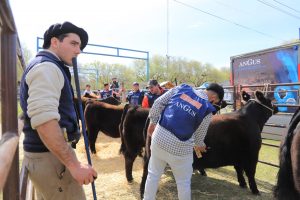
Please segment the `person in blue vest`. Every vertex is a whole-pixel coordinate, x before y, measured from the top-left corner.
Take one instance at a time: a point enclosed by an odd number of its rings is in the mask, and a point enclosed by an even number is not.
[[[138,82],[134,82],[132,85],[133,88],[132,91],[129,92],[127,99],[128,102],[133,105],[141,105],[142,103],[142,101],[144,97],[144,93],[142,90],[141,92],[139,88],[139,84]]]
[[[102,99],[105,99],[109,97],[113,96],[113,90],[109,89],[109,84],[108,83],[104,83],[104,89],[100,91],[100,95]]]
[[[79,140],[80,135],[76,112],[74,106],[73,99],[74,95],[71,83],[71,74],[68,66],[72,66],[72,58],[78,56],[88,43],[88,34],[84,29],[80,28],[69,22],[52,24],[44,34],[43,50],[37,53],[36,57],[31,61],[25,70],[21,80],[20,93],[20,102],[24,117],[24,139],[23,143],[24,153],[24,163],[29,172],[29,177],[33,183],[34,187],[44,200],[48,200],[52,199],[59,200],[81,200],[86,199],[82,185],[92,183],[97,176],[97,172],[89,165],[81,162],[77,159],[75,152],[71,146]]]
[[[149,92],[145,93],[142,103],[142,107],[145,108],[151,108],[155,100],[165,92],[165,90],[164,89],[160,87],[159,83],[157,82],[158,81],[153,79],[148,82],[148,86]]]
[[[212,113],[215,109],[212,104],[217,104],[223,99],[224,91],[222,87],[216,83],[212,83],[206,90],[197,90],[186,84],[181,85],[171,89],[157,99],[154,103],[149,113],[150,123],[148,129],[148,133],[151,137],[151,155],[148,168],[148,174],[145,187],[144,200],[154,200],[156,196],[159,180],[167,164],[171,167],[177,186],[179,200],[191,200],[191,178],[193,170],[192,166],[193,160],[193,148],[198,152],[206,152],[206,147],[204,141],[210,121],[211,121]]]

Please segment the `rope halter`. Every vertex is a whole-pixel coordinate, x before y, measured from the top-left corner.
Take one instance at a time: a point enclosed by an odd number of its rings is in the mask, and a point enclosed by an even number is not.
[[[259,101],[256,99],[249,99],[249,101],[253,101],[266,108],[270,111],[271,111],[271,112],[273,116],[274,110],[273,109],[263,104]]]

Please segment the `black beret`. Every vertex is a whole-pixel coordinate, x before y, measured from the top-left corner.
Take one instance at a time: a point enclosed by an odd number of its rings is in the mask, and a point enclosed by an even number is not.
[[[84,29],[80,28],[69,22],[65,22],[61,24],[59,24],[59,23],[51,25],[48,29],[44,34],[44,41],[43,48],[46,48],[50,46],[50,42],[52,37],[57,37],[63,34],[72,33],[73,33],[77,34],[80,38],[81,42],[81,46],[80,49],[83,50],[87,44],[88,42],[88,35],[86,31]]]
[[[210,83],[206,89],[207,90],[213,91],[213,92],[217,93],[220,100],[222,100],[224,96],[224,91],[223,87],[216,83],[211,83],[211,85]]]

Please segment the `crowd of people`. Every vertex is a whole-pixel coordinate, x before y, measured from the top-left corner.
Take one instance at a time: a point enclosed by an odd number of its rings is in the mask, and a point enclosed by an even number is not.
[[[168,89],[161,87],[157,80],[153,79],[148,82],[146,87],[148,91],[144,92],[144,91],[140,89],[140,85],[137,81],[132,83],[132,89],[126,93],[126,89],[124,87],[120,87],[118,80],[114,77],[111,84],[107,83],[103,83],[103,89],[101,90],[91,90],[91,85],[87,84],[85,89],[82,95],[89,98],[105,99],[109,97],[114,97],[119,100],[121,100],[121,95],[126,95],[126,98],[124,98],[127,102],[133,105],[140,105],[145,108],[151,108],[155,100],[160,96],[166,91],[168,90]]]
[[[92,183],[97,177],[97,172],[95,168],[77,159],[73,146],[80,139],[80,130],[73,102],[74,96],[71,80],[71,75],[68,66],[72,66],[72,59],[78,56],[86,46],[88,42],[88,35],[85,30],[69,22],[51,25],[45,32],[43,48],[29,64],[24,72],[20,85],[20,102],[24,117],[24,139],[23,143],[24,153],[24,163],[29,172],[29,176],[37,192],[44,200],[53,199],[62,200],[75,199],[82,200],[86,199],[82,185]],[[167,163],[174,173],[178,190],[178,196],[180,200],[191,200],[191,184],[193,148],[201,152],[205,152],[204,138],[214,109],[212,105],[218,103],[223,99],[224,91],[222,87],[217,84],[212,84],[206,91],[196,90],[191,86],[183,84],[168,90],[163,89],[156,80],[150,80],[147,85],[148,91],[142,92],[137,81],[132,84],[132,89],[127,96],[127,100],[130,104],[139,105],[145,108],[151,108],[149,116],[150,122],[148,129],[148,135],[152,137],[152,155],[150,159],[144,199],[155,199],[158,183]],[[91,91],[91,86],[87,84],[83,96],[98,98],[106,98],[112,96],[119,99],[126,89],[119,85],[117,78],[113,78],[111,84],[105,83],[102,90],[95,94]]]

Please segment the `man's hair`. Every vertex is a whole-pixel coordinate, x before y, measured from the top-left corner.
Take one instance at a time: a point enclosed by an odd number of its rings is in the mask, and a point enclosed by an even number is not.
[[[110,85],[108,83],[104,83],[104,87]]]
[[[55,37],[61,42],[65,39],[64,38],[68,36],[68,33],[64,34],[62,34],[58,36]],[[45,49],[49,49],[49,48],[51,44],[51,41],[50,43],[46,43],[43,48]]]
[[[91,85],[87,84],[86,83],[86,87],[91,87]]]
[[[224,94],[224,90],[222,86],[216,83],[212,83],[205,89],[208,90],[215,92],[218,96],[219,99],[222,100],[223,100]]]

